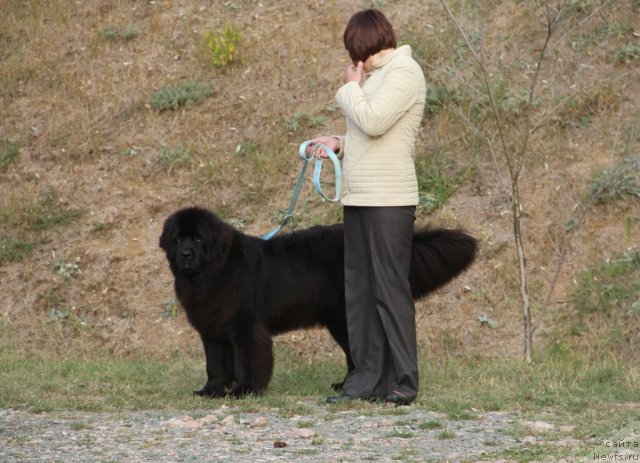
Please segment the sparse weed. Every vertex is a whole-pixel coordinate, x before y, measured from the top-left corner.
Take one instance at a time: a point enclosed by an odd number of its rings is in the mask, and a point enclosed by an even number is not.
[[[433,88],[428,88],[427,91],[425,107],[425,115],[428,117],[432,117],[436,115],[448,104],[453,104],[461,100],[457,90],[450,90],[442,84],[438,84]]]
[[[632,42],[628,42],[618,50],[617,54],[617,58],[620,63],[629,63],[633,61],[640,61],[640,44]]]
[[[324,117],[306,112],[298,111],[285,120],[284,126],[291,136],[299,133],[306,132],[310,129],[323,125],[326,121]]]
[[[175,85],[166,85],[159,90],[153,92],[150,99],[152,107],[158,111],[175,110],[185,106],[188,107],[201,102],[213,94],[213,88],[208,84],[193,80],[189,80]]]
[[[437,209],[441,208],[454,193],[457,189],[466,179],[466,174],[461,172],[451,176],[445,172],[446,166],[437,166],[433,159],[428,155],[417,160],[416,165],[416,170],[418,179],[419,195],[419,209],[426,213],[430,213]]]
[[[10,237],[1,236],[0,239],[0,265],[6,262],[17,262],[21,261],[30,254],[34,247],[34,243],[26,241],[21,238],[8,236]]]
[[[579,277],[577,286],[571,299],[574,306],[581,314],[597,313],[612,314],[626,308],[640,297],[640,249],[609,260],[600,262]]]
[[[413,433],[408,431],[400,431],[396,430],[391,432],[386,435],[387,438],[396,438],[409,439],[415,436],[414,435]]]
[[[442,427],[442,424],[437,420],[433,419],[419,424],[419,429],[424,430],[434,429],[438,429]]]
[[[449,439],[455,439],[456,435],[455,432],[449,430],[445,428],[442,432],[439,433],[437,437],[440,439],[444,440]]]
[[[79,275],[81,272],[79,265],[75,263],[64,262],[63,260],[59,259],[55,259],[52,264],[53,270],[57,273],[61,275],[65,278],[70,278]]]
[[[20,147],[18,143],[6,139],[0,142],[0,171],[6,170],[11,164],[18,161],[20,153]]]
[[[112,25],[108,26],[102,30],[102,35],[106,40],[114,42],[117,41],[129,41],[135,38],[139,34],[139,30],[131,24],[128,24],[124,26],[118,26]]]
[[[192,153],[191,150],[183,145],[178,145],[174,147],[163,146],[160,154],[157,159],[160,164],[169,167],[170,169],[176,166],[183,165],[189,162],[192,157]]]
[[[181,307],[175,297],[171,297],[166,299],[162,305],[163,307],[162,315],[161,315],[163,319],[174,318],[178,317],[181,311]]]
[[[61,226],[68,226],[84,215],[84,211],[66,208],[51,195],[45,195],[36,202],[23,201],[4,204],[0,212],[0,228],[4,230],[0,239],[0,265],[6,262],[15,262],[23,260],[41,241],[43,233],[54,227]]]

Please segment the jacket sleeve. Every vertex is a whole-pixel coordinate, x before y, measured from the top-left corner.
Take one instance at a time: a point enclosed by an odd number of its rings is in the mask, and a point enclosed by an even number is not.
[[[338,104],[345,113],[363,132],[372,137],[382,135],[388,131],[403,114],[410,109],[417,99],[416,88],[421,88],[416,82],[417,76],[411,68],[406,66],[400,66],[389,71],[380,86],[374,94],[367,96],[363,90],[357,82],[348,82],[339,89],[336,95],[336,100]]]

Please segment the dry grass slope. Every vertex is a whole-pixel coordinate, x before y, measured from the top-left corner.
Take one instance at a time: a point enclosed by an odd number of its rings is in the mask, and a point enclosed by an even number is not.
[[[347,62],[340,35],[350,13],[370,3],[359,1],[124,1],[4,1],[0,27],[0,277],[3,295],[0,304],[0,347],[67,352],[106,350],[116,355],[151,352],[162,357],[201,349],[183,317],[175,316],[170,275],[157,244],[163,218],[177,207],[195,203],[210,207],[250,234],[268,231],[286,207],[299,168],[295,149],[300,142],[319,133],[339,133],[345,125],[332,100]],[[532,114],[535,125],[521,183],[524,200],[524,223],[535,311],[548,288],[557,257],[567,244],[567,231],[588,200],[592,181],[625,162],[627,180],[607,202],[595,206],[575,235],[549,311],[541,326],[555,345],[604,348],[594,339],[609,332],[606,320],[612,317],[625,320],[617,329],[630,350],[638,347],[640,314],[628,308],[640,297],[637,288],[609,312],[584,314],[570,302],[583,272],[603,261],[637,255],[639,246],[638,156],[640,33],[638,0],[571,0],[566,7],[543,68]],[[473,269],[418,307],[421,346],[435,353],[519,354],[521,328],[505,169],[500,155],[493,159],[487,140],[495,146],[495,128],[484,89],[471,56],[438,0],[374,2],[388,13],[398,30],[401,41],[412,45],[430,81],[429,104],[417,153],[427,201],[453,185],[443,205],[430,214],[424,208],[418,221],[465,227],[482,240],[482,255]],[[492,0],[481,11],[471,2],[448,1],[475,45],[484,47],[500,111],[514,150],[526,115],[526,90],[544,34],[536,1]],[[308,187],[300,201],[298,226],[340,220],[340,208],[322,202]],[[279,340],[307,353],[338,355],[323,332],[289,334]],[[585,330],[570,333],[577,313]],[[627,272],[640,272],[632,263]]]

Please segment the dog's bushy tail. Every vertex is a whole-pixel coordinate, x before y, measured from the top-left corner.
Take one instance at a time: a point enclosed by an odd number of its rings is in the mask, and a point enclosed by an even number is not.
[[[461,230],[437,228],[425,228],[420,230],[416,230],[414,234],[410,274],[409,278],[414,299],[419,299],[445,285],[470,266],[476,257],[478,245],[476,239]]]

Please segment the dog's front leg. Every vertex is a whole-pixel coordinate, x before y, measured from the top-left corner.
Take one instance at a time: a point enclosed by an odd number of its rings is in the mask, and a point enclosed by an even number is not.
[[[251,327],[247,327],[236,334],[233,339],[234,366],[236,381],[229,395],[239,397],[249,394],[259,394],[266,388],[271,378],[273,366],[272,338],[267,328],[259,323]]]
[[[225,395],[225,386],[230,386],[233,381],[233,354],[231,346],[228,342],[209,338],[202,336],[202,340],[206,358],[207,382],[201,390],[193,392],[198,396],[211,397],[221,397]]]

